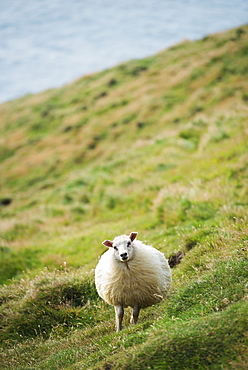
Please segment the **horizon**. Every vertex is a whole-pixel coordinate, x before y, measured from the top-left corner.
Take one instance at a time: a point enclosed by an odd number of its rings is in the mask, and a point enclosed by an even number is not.
[[[126,6],[121,2],[117,4],[111,1],[99,7],[98,1],[91,2],[87,1],[73,3],[67,8],[60,2],[47,2],[41,7],[36,0],[26,2],[21,7],[16,0],[10,7],[9,2],[3,9],[0,16],[0,37],[2,41],[2,57],[0,61],[0,66],[2,73],[0,77],[0,103],[30,94],[38,93],[48,89],[60,87],[88,74],[96,73],[133,59],[141,59],[157,53],[166,48],[186,39],[193,41],[213,33],[219,32],[243,25],[248,22],[248,5],[241,1],[212,1],[207,3],[199,1],[182,6],[182,1],[175,3],[169,1],[163,2],[159,0],[152,4],[145,2],[141,8],[139,3],[125,2]]]

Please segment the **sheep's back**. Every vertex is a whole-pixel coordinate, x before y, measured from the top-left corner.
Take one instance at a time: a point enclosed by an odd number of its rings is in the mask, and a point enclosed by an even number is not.
[[[108,303],[115,306],[120,304],[125,307],[129,306],[133,307],[137,303],[141,308],[145,308],[161,301],[168,291],[171,283],[171,271],[167,261],[162,253],[154,248],[145,245],[137,241],[134,246],[135,250],[134,257],[126,263],[118,261],[113,257],[114,254],[112,250],[107,251],[101,258],[97,267],[95,277],[97,290],[100,296]]]

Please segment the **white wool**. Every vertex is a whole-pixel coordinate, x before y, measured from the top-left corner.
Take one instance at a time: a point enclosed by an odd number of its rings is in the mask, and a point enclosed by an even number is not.
[[[98,294],[109,304],[114,306],[133,307],[137,305],[141,308],[145,308],[161,301],[168,292],[171,284],[171,271],[167,261],[162,253],[156,249],[150,246],[144,244],[140,241],[134,240],[131,247],[132,251],[130,259],[126,262],[121,261],[117,258],[115,249],[110,247],[101,257],[95,271],[95,281]],[[125,236],[121,236],[114,239],[113,243],[120,244],[129,237]]]

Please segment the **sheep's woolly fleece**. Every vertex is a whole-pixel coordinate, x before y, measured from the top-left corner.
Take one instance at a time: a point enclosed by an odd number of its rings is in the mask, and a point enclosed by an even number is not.
[[[126,262],[121,261],[117,258],[115,249],[111,248],[103,254],[95,270],[95,278],[97,290],[100,296],[109,304],[115,306],[121,305],[125,307],[138,305],[141,308],[145,308],[161,301],[168,292],[171,284],[171,271],[167,261],[162,253],[153,247],[144,244],[136,239],[132,244],[133,251],[130,259]],[[114,238],[113,244],[122,242],[126,240],[130,240],[129,236],[124,235]]]

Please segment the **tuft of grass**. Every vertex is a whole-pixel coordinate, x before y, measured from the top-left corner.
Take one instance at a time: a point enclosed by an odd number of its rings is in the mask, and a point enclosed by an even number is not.
[[[242,258],[238,257],[237,259],[226,262],[220,262],[212,269],[203,275],[197,280],[180,289],[174,297],[173,294],[167,306],[169,316],[180,317],[188,317],[190,312],[190,317],[197,316],[204,316],[212,312],[217,312],[222,310],[233,303],[241,300],[247,295],[248,269],[248,259],[245,257]]]
[[[95,324],[95,317],[94,312],[96,308],[95,302],[99,300],[94,284],[90,275],[70,272],[63,268],[60,272],[52,273],[45,271],[32,280],[28,282],[25,294],[18,300],[10,300],[10,298],[5,296],[0,297],[1,304],[1,314],[2,320],[0,337],[2,341],[17,341],[29,338],[41,337],[48,338],[52,332],[59,332],[61,336],[68,328]]]

